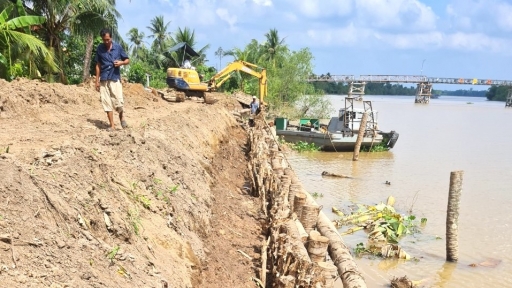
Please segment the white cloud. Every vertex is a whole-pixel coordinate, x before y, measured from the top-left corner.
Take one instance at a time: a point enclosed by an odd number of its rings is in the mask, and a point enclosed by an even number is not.
[[[508,32],[512,31],[512,9],[512,5],[509,1],[495,0],[452,0],[450,4],[447,4],[446,11],[453,30],[457,30],[457,29],[470,32],[483,32],[497,35],[502,32]]]
[[[286,19],[290,22],[295,22],[299,19],[297,15],[293,13],[289,12],[285,12],[284,15],[285,19]]]
[[[395,49],[416,49],[421,50],[446,49],[463,51],[500,52],[506,52],[512,43],[512,41],[504,39],[490,37],[484,34],[478,33],[464,33],[462,32],[447,34],[440,32],[432,32],[428,33],[400,34],[379,34],[377,38],[384,43]]]
[[[305,16],[311,18],[318,18],[332,16],[345,16],[349,14],[352,10],[352,0],[291,0],[286,1],[288,7],[292,10],[297,7],[300,13]]]
[[[264,6],[268,6],[268,7],[272,6],[272,1],[270,0],[254,0],[252,1],[258,5]]]
[[[356,9],[359,21],[362,24],[377,28],[391,28],[405,30],[432,30],[436,28],[436,23],[437,17],[431,8],[418,0],[358,0],[356,3]]]
[[[219,18],[228,23],[231,29],[234,29],[237,22],[237,16],[235,15],[230,15],[229,11],[226,9],[222,8],[218,8],[217,10],[216,8],[216,13]]]
[[[353,23],[351,23],[345,27],[334,29],[311,29],[307,30],[308,40],[311,46],[353,46],[365,43],[368,39],[372,37],[372,31],[368,29],[360,28],[356,28]]]
[[[497,4],[495,10],[496,14],[495,18],[499,27],[506,31],[512,31],[512,5],[507,3],[501,3]]]

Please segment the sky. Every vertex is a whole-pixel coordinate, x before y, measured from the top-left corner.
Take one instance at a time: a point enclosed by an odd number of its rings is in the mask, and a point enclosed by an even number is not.
[[[180,27],[194,30],[198,49],[210,44],[207,54],[208,66],[223,67],[233,59],[229,57],[220,58],[214,55],[219,47],[226,51],[236,47],[243,49],[253,38],[263,44],[267,32],[275,28],[291,50],[308,48],[314,56],[313,64],[315,74],[348,75],[424,75],[434,77],[475,78],[502,80],[512,80],[512,0],[120,0],[116,7],[123,17],[119,22],[119,32],[124,37],[132,27],[136,27],[148,37],[151,18],[163,16],[165,22],[169,22],[169,32],[173,33]],[[487,86],[442,85],[433,89],[487,89]],[[147,44],[154,39],[146,38]]]

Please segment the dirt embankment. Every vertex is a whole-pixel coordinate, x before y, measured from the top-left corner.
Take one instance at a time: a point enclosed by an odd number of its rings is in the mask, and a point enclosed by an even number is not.
[[[256,274],[255,267],[259,267],[259,249],[262,240],[258,199],[248,196],[246,189],[246,133],[229,113],[240,105],[222,94],[214,95],[220,100],[212,106],[193,102],[169,103],[145,91],[141,85],[124,84],[128,129],[107,132],[106,114],[101,110],[98,93],[89,87],[66,86],[20,79],[9,83],[0,79],[0,283],[7,287],[255,287],[251,279]]]

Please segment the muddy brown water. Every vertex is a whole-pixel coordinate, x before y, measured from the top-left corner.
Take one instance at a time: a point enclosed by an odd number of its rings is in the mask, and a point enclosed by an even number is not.
[[[356,258],[356,262],[363,273],[369,287],[389,287],[390,278],[407,275],[412,280],[422,280],[422,287],[512,287],[512,215],[510,207],[512,203],[512,108],[504,108],[504,102],[491,102],[481,98],[443,96],[427,105],[414,104],[414,97],[400,96],[366,96],[364,100],[372,100],[373,108],[379,112],[379,126],[383,131],[396,130],[401,135],[394,149],[388,152],[370,153],[361,153],[357,162],[352,162],[352,153],[336,153],[318,152],[297,154],[293,152],[288,158],[308,192],[322,194],[317,200],[331,219],[337,218],[331,211],[332,205],[346,211],[355,203],[376,204],[392,195],[396,198],[395,208],[404,215],[410,208],[416,217],[429,219],[426,225],[419,234],[405,236],[400,241],[400,246],[417,260],[383,260],[379,258]],[[459,220],[459,260],[457,264],[445,264],[445,223],[450,171],[465,170]],[[360,242],[366,243],[367,237],[363,230],[343,238],[352,250]],[[350,175],[354,179],[337,179],[321,178],[322,171]],[[343,105],[344,98],[340,96],[329,96],[337,110]],[[489,261],[502,261],[495,267],[485,267]],[[363,105],[357,101],[356,107]],[[474,268],[469,264],[478,264]],[[385,185],[386,180],[392,185]]]

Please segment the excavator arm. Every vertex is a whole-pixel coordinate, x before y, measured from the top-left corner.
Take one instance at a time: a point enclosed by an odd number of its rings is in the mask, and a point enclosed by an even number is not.
[[[267,84],[266,69],[251,63],[239,60],[229,64],[223,69],[211,78],[208,83],[208,91],[214,91],[230,78],[231,72],[237,71],[241,71],[248,74],[253,76],[259,79],[259,96],[261,105],[266,105],[266,102],[264,100],[267,96]],[[260,72],[254,70],[253,68],[260,70]]]

